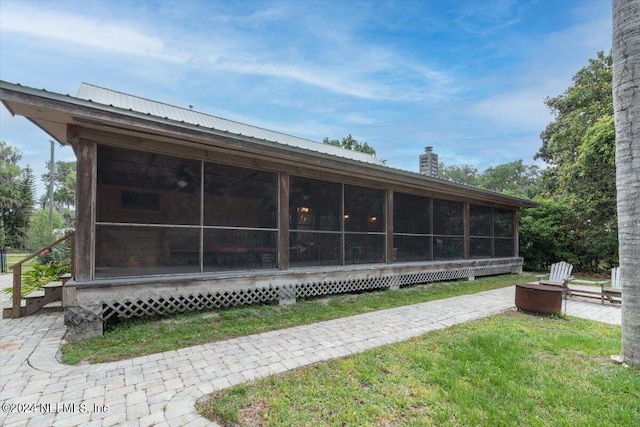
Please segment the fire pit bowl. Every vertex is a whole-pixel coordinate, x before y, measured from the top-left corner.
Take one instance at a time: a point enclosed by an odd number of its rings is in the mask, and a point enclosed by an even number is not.
[[[539,284],[535,283],[530,283],[526,284],[516,284],[515,303],[518,310],[534,313],[547,314],[556,314],[561,312],[563,289],[557,286]]]

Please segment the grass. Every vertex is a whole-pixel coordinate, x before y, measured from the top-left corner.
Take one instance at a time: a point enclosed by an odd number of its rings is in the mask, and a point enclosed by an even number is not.
[[[513,311],[507,313],[433,332],[406,342],[376,349],[341,359],[311,366],[217,392],[197,404],[198,411],[204,416],[225,426],[442,426],[512,425],[543,426],[621,426],[640,425],[640,371],[608,362],[609,356],[620,352],[621,334],[619,327],[576,318],[530,316]]]
[[[11,267],[29,255],[30,254],[6,254],[6,270],[4,275],[12,275],[14,270],[11,270]],[[33,265],[36,259],[33,259],[28,261],[22,265],[22,273],[23,275],[33,269]],[[12,285],[7,287],[0,289],[0,292],[11,293],[12,289]],[[25,288],[23,284],[23,295],[29,292],[24,292]]]
[[[5,274],[12,274],[13,270],[9,269],[14,265],[30,254],[6,254],[6,265],[7,269]],[[32,269],[32,266],[36,259],[32,259],[22,265],[22,274]]]
[[[107,362],[172,350],[208,342],[284,328],[368,312],[504,287],[534,279],[527,275],[504,275],[481,278],[474,281],[441,282],[436,284],[415,286],[393,291],[368,292],[302,300],[289,306],[262,305],[239,307],[229,309],[190,313],[155,319],[131,319],[115,325],[102,336],[68,343],[62,346],[62,361],[67,364]]]
[[[38,262],[37,256],[22,264],[21,273],[22,273],[21,292],[22,297],[23,297],[34,291],[41,289],[48,281],[57,280],[57,276],[55,277],[50,275],[44,274],[48,270]],[[30,254],[20,253],[6,254],[7,268],[4,274],[9,276],[13,276],[14,270],[10,269],[16,264],[31,255]],[[9,294],[13,294],[13,279],[10,280],[10,285],[0,289],[0,291]]]

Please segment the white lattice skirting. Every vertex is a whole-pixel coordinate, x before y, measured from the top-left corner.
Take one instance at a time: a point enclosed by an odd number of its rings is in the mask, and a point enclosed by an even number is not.
[[[357,266],[280,271],[230,274],[206,277],[189,276],[99,281],[83,283],[69,282],[65,290],[66,302],[65,323],[71,328],[84,329],[84,324],[102,322],[114,317],[129,318],[265,303],[291,304],[300,298],[377,289],[397,289],[403,286],[492,275],[522,272],[522,258],[505,258],[503,259],[402,264]]]

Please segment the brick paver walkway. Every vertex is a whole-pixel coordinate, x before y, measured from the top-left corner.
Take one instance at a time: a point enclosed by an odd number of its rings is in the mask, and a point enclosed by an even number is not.
[[[360,352],[371,348],[409,339],[429,331],[481,318],[514,308],[514,286],[502,289],[407,306],[202,345],[116,362],[96,365],[68,366],[58,362],[56,355],[63,340],[65,329],[61,312],[42,313],[21,319],[0,320],[0,353],[0,425],[7,426],[202,426],[211,424],[196,414],[194,407],[196,400],[215,390],[307,365]],[[609,304],[576,300],[567,301],[567,314],[620,325],[620,307]],[[10,304],[7,294],[2,294],[0,301],[4,307]],[[0,287],[10,286],[6,275],[0,278]]]

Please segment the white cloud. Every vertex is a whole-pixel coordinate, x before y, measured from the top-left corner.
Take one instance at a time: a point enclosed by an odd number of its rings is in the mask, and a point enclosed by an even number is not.
[[[455,23],[460,29],[473,34],[482,35],[486,35],[494,33],[518,23],[523,19],[523,10],[527,6],[518,0],[500,0],[491,2],[482,1],[460,2],[460,6]]]
[[[267,7],[267,8],[254,11],[253,13],[245,17],[237,20],[244,24],[251,25],[251,26],[262,25],[276,21],[278,21],[287,16],[282,10],[274,7]]]
[[[435,102],[452,93],[452,78],[446,73],[432,68],[376,43],[359,40],[351,34],[348,25],[341,26],[343,31],[338,38],[334,31],[320,31],[315,27],[304,29],[299,38],[306,40],[300,45],[294,40],[284,46],[273,32],[274,28],[293,18],[285,11],[273,8],[256,11],[245,17],[230,20],[217,15],[214,19],[215,24],[204,33],[197,29],[174,28],[166,22],[154,28],[149,22],[127,21],[107,17],[103,18],[78,13],[16,3],[4,3],[0,21],[3,33],[34,37],[49,42],[53,49],[99,58],[93,51],[116,53],[142,59],[147,58],[188,65],[205,72],[218,71],[270,77],[298,83],[348,97],[372,100],[408,102]],[[241,29],[252,22],[251,31]],[[161,30],[163,36],[153,34]]]
[[[284,59],[275,63],[258,52],[253,54],[248,50],[231,56],[207,55],[198,58],[199,63],[203,62],[213,69],[229,72],[267,76],[291,80],[330,91],[339,94],[363,99],[418,102],[435,100],[452,93],[451,78],[445,74],[431,69],[423,65],[414,64],[395,55],[385,62],[377,62],[368,58],[354,57],[350,63],[350,67],[346,68],[339,64],[310,64],[303,61],[295,62]]]
[[[49,9],[31,7],[12,2],[3,4],[2,12],[0,16],[0,26],[3,32],[31,36],[56,42],[65,42],[90,48],[110,51],[115,53],[153,58],[174,62],[186,62],[187,56],[183,53],[170,51],[161,38],[146,34],[129,23],[92,18],[80,15],[61,12]]]
[[[471,1],[440,4],[425,2],[375,3],[329,2],[85,2],[69,1],[32,3],[1,0],[0,26],[3,79],[56,91],[62,87],[71,94],[82,79],[125,92],[182,105],[193,103],[199,110],[312,139],[339,138],[349,133],[372,144],[389,163],[415,170],[417,158],[425,145],[434,145],[447,164],[474,164],[484,167],[498,160],[510,161],[506,154],[525,159],[536,152],[540,133],[552,118],[543,98],[560,94],[571,84],[571,76],[600,50],[610,47],[610,19],[599,2],[573,2],[554,7],[547,26],[528,31],[528,20],[547,6],[536,3]],[[510,147],[504,152],[495,151],[499,147]]]

